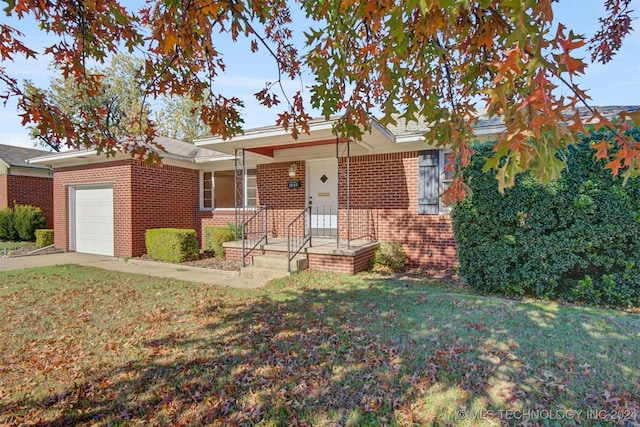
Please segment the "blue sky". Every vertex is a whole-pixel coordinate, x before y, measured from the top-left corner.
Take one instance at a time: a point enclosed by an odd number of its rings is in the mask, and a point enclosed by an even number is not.
[[[583,89],[588,88],[588,93],[592,98],[591,105],[640,105],[640,0],[632,0],[632,5],[635,31],[626,39],[622,49],[614,59],[606,65],[590,64],[585,75],[578,80]],[[277,69],[275,64],[265,53],[251,54],[245,45],[222,48],[228,71],[217,80],[218,86],[226,96],[236,96],[246,101],[243,116],[245,120],[245,128],[274,124],[278,108],[270,110],[259,105],[251,95],[263,88],[264,84],[277,78]],[[553,6],[557,19],[576,32],[591,37],[597,29],[597,18],[604,14],[603,0],[562,0]],[[0,143],[28,147],[34,147],[34,142],[29,138],[27,129],[23,127],[14,101],[10,101],[5,108],[0,104]],[[30,79],[39,87],[47,86],[51,72],[49,68],[49,58],[40,56],[37,60],[18,59],[14,62],[6,61],[0,64],[8,69],[9,74],[20,79]],[[13,26],[23,32],[30,47],[40,50],[51,41],[33,25],[7,17],[3,14],[0,18],[2,22]],[[301,81],[286,83],[287,93],[293,93],[301,87]],[[312,80],[310,76],[306,76],[302,83],[310,84]],[[304,27],[299,29],[300,37]],[[588,52],[583,55],[588,59]]]

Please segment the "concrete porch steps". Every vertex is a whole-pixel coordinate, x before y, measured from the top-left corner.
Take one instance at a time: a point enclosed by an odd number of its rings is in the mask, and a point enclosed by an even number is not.
[[[270,280],[277,278],[284,277],[289,275],[287,257],[282,255],[276,255],[267,254],[263,255],[257,255],[252,257],[252,264],[245,267],[241,268],[241,277],[246,278],[257,278]],[[298,255],[291,261],[291,268],[292,272],[297,272],[308,268],[308,262],[306,257],[302,255]]]

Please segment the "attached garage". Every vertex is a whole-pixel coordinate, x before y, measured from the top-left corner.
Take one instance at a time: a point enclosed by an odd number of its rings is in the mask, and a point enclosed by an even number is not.
[[[114,224],[113,187],[109,185],[100,185],[98,186],[79,186],[69,187],[70,214],[70,234],[69,239],[73,246],[71,249],[77,252],[114,256]]]
[[[108,158],[91,150],[57,153],[37,159],[39,163],[53,166],[54,216],[54,245],[64,251],[72,251],[119,257],[137,257],[146,253],[145,236],[146,230],[156,228],[180,228],[199,229],[198,217],[200,204],[199,194],[200,172],[196,159],[229,158],[224,155],[183,142],[159,137],[156,142],[167,151],[162,152],[162,165],[145,165],[138,162],[127,154],[119,154]]]

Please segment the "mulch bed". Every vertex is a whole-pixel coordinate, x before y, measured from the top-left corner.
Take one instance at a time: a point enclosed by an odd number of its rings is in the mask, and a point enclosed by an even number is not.
[[[206,252],[200,254],[198,260],[190,261],[185,262],[180,264],[190,266],[204,268],[219,270],[232,271],[240,271],[241,267],[241,262],[237,261],[220,259],[215,258],[212,253]],[[144,260],[151,260],[146,254],[144,254],[138,258]]]
[[[14,249],[8,250],[7,255],[9,257],[18,257],[27,255],[31,252],[37,249],[35,243],[30,244]],[[39,251],[32,256],[39,255],[61,253],[62,251],[54,247],[52,247]],[[4,255],[3,250],[0,254],[0,257]]]
[[[220,270],[235,271],[240,271],[241,265],[241,261],[229,260],[222,260],[211,257],[183,263],[185,265],[203,268],[207,268]]]

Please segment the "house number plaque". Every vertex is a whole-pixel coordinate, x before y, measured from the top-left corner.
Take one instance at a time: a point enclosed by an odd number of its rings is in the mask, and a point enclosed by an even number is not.
[[[289,180],[287,184],[288,189],[297,189],[301,188],[301,181],[299,180]]]

